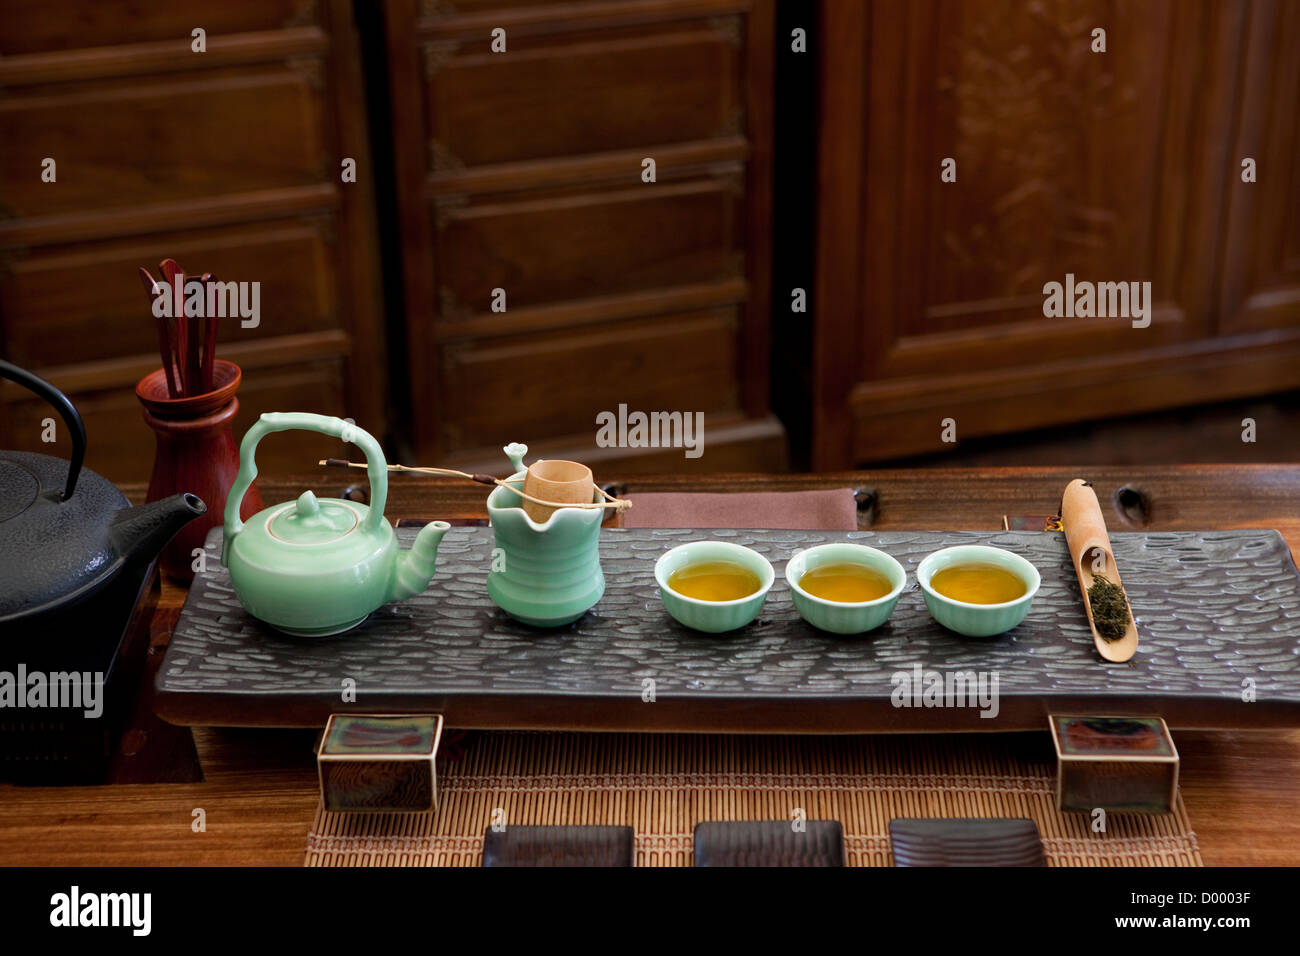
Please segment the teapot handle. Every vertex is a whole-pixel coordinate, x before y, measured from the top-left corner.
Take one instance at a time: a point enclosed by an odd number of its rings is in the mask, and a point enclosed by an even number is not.
[[[288,413],[264,413],[244,436],[240,448],[240,466],[236,480],[227,497],[224,519],[224,535],[227,547],[232,538],[244,528],[239,516],[243,498],[258,473],[255,461],[255,450],[261,439],[272,432],[299,429],[319,432],[358,446],[366,455],[370,494],[369,511],[361,527],[367,533],[375,531],[383,520],[387,491],[387,463],[379,444],[368,432],[339,418],[311,413],[292,412]]]
[[[83,464],[86,447],[86,432],[80,415],[67,397],[49,382],[6,361],[0,360],[0,377],[16,382],[43,398],[59,412],[70,433],[73,447],[65,486],[61,500],[65,501],[72,497]]]

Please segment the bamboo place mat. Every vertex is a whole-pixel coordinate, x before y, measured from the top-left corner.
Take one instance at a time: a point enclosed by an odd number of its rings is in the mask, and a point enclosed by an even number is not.
[[[789,820],[801,809],[807,818],[841,821],[848,866],[892,866],[888,822],[897,817],[1018,817],[1036,821],[1050,866],[1203,866],[1180,794],[1175,812],[1165,815],[1108,815],[1106,833],[1092,833],[1090,815],[1060,813],[1055,806],[1055,760],[1048,735],[834,737],[478,732],[439,766],[439,807],[427,813],[336,813],[318,809],[308,840],[305,866],[479,866],[484,832],[496,820],[508,825],[627,825],[635,830],[637,866],[692,866],[692,834],[696,823],[708,820]]]

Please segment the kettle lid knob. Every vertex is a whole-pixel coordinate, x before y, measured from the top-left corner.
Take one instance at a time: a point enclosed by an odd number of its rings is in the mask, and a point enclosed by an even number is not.
[[[266,526],[272,538],[298,545],[312,544],[319,545],[331,542],[348,534],[358,526],[364,506],[328,498],[320,500],[309,490],[300,495],[294,504],[266,509],[272,516]]]

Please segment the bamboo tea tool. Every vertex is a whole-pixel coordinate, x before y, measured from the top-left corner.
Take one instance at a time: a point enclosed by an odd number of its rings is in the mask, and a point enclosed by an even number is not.
[[[561,502],[568,506],[592,503],[594,483],[590,468],[577,462],[562,460],[539,460],[527,467],[523,488],[528,494],[522,506],[525,513],[537,523],[543,523],[557,510],[553,506],[540,504],[540,501]]]
[[[586,485],[582,488],[583,500],[546,499],[512,485],[507,481],[487,474],[466,472],[455,469],[388,464],[388,471],[463,478],[480,483],[508,488],[528,503],[544,509],[544,516],[533,520],[545,521],[552,511],[559,508],[612,509],[619,513],[630,509],[633,502],[609,494],[592,481],[590,469],[572,462],[549,462],[555,464],[576,465],[586,471],[585,480],[559,480],[559,493],[573,497],[576,485]],[[317,461],[320,466],[367,469],[366,462],[352,462],[344,459],[330,458]],[[550,493],[554,485],[546,485],[539,489],[543,493]],[[597,495],[601,496],[605,501],[591,500]],[[551,474],[552,480],[560,476]],[[525,511],[533,518],[532,511]],[[535,466],[544,462],[535,462]]]
[[[1126,595],[1123,595],[1123,614],[1127,621],[1123,632],[1109,638],[1099,630],[1093,606],[1096,593],[1093,589],[1099,577],[1122,592],[1122,585],[1099,502],[1090,482],[1075,478],[1065,489],[1061,507],[1061,524],[1065,532],[1072,563],[1077,574],[1090,627],[1098,653],[1110,662],[1126,662],[1134,656],[1138,646],[1138,633]]]

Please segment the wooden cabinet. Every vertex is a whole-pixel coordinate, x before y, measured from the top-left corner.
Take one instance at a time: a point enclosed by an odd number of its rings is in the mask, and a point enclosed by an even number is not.
[[[818,246],[813,359],[813,466],[828,468],[944,449],[941,422],[951,418],[961,439],[1300,387],[1300,168],[1294,149],[1300,88],[1300,13],[1295,4],[1267,0],[1183,3],[1044,2],[1029,10],[1005,0],[925,0],[913,3],[823,0]],[[1068,275],[1091,282],[1151,282],[1151,326],[1137,329],[1127,319],[1046,317],[1043,287]],[[1240,162],[1250,156],[1258,162],[1258,182],[1243,183]],[[956,182],[941,182],[941,162],[956,159]],[[1092,52],[1094,27],[1106,30],[1107,52]]]
[[[500,469],[502,444],[524,440],[539,454],[618,463],[623,468],[679,466],[683,456],[596,447],[597,413],[619,409],[705,412],[707,454],[693,468],[780,468],[784,461],[784,432],[767,410],[773,16],[771,0],[598,0],[561,4],[398,1],[385,7],[415,450],[421,460]],[[655,160],[655,182],[642,181],[645,158]],[[504,53],[491,49],[496,29],[504,30]]]
[[[598,25],[584,29],[558,23],[544,34],[508,30],[506,52],[491,53],[486,35],[472,31],[460,40],[437,41],[423,53],[431,81],[426,88],[426,125],[432,139],[435,173],[502,163],[571,157],[739,134],[743,105],[743,47],[736,32],[742,22],[701,18],[619,27]]]
[[[1258,1],[1239,11],[1236,21],[1242,54],[1239,119],[1229,134],[1233,136],[1232,164],[1237,165],[1244,156],[1256,159],[1258,180],[1255,184],[1231,183],[1225,197],[1226,239],[1218,312],[1220,334],[1283,332],[1300,325],[1300,148],[1300,7],[1295,3],[1276,0]]]
[[[738,277],[743,264],[743,196],[738,192],[739,170],[732,177],[708,175],[654,184],[656,188],[607,184],[585,186],[580,193],[568,188],[543,188],[521,193],[468,196],[434,207],[433,257],[423,268],[432,268],[437,279],[438,319],[453,322],[457,330],[492,335],[494,318],[522,309],[706,283]],[[506,293],[506,312],[490,312],[494,288]]]
[[[379,435],[385,432],[386,403],[372,183],[359,54],[351,4],[340,0],[283,0],[225,5],[189,0],[156,5],[0,1],[0,285],[0,354],[67,390],[88,421],[88,465],[117,480],[147,478],[154,443],[132,391],[137,379],[158,366],[155,326],[134,270],[171,255],[192,271],[211,271],[224,280],[261,282],[261,325],[244,330],[236,319],[223,322],[219,354],[244,367],[239,432],[263,411],[301,409],[348,416]],[[68,444],[44,445],[39,422],[50,412],[19,388],[3,383],[0,447],[66,453]],[[259,465],[302,471],[320,444],[295,432],[268,444]],[[342,158],[358,160],[357,183],[341,183]],[[206,30],[206,52],[193,52],[191,30]],[[56,181],[41,180],[44,158],[56,160]]]

